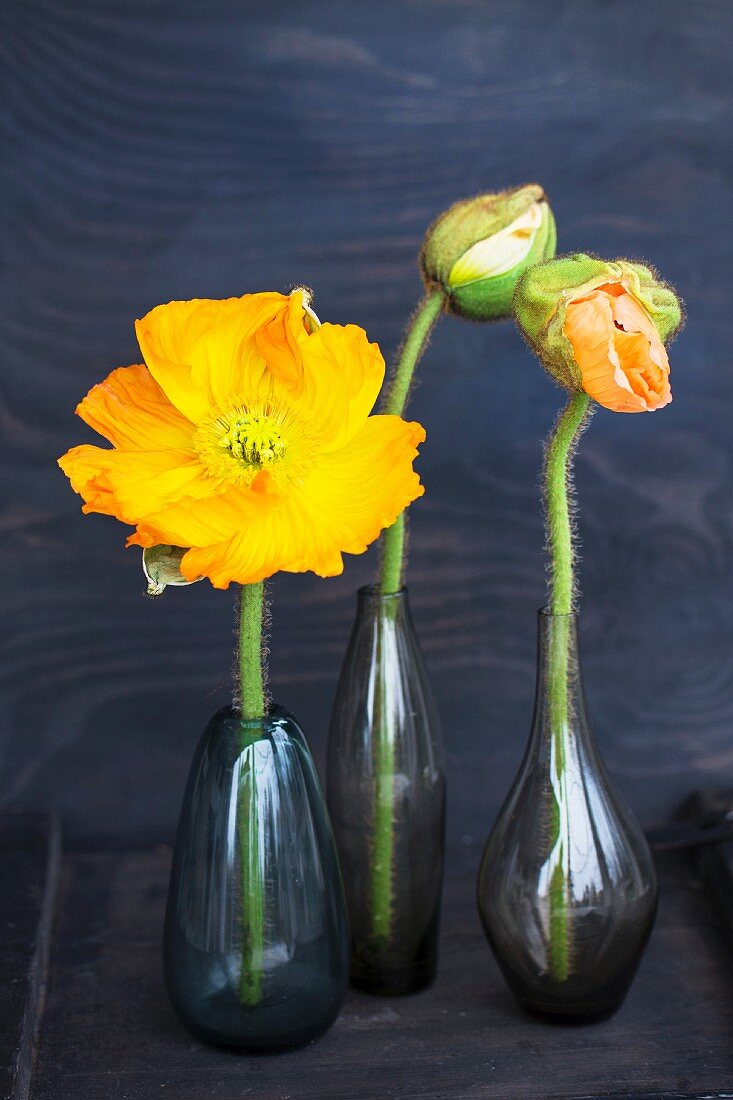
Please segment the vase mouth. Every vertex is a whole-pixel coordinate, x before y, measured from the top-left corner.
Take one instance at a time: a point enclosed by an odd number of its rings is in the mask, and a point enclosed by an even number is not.
[[[267,706],[264,714],[258,717],[244,717],[238,707],[234,704],[230,704],[220,709],[219,713],[235,720],[243,727],[251,730],[255,730],[266,726],[274,720],[292,718],[291,714],[287,709],[276,703],[271,701]]]
[[[387,603],[401,599],[406,597],[408,590],[405,585],[395,592],[389,593],[382,592],[376,584],[369,584],[359,588],[357,594],[360,598],[365,598],[382,603]]]
[[[565,613],[554,613],[547,607],[543,607],[538,610],[537,614],[540,621],[573,621],[577,619],[577,612],[573,611]]]

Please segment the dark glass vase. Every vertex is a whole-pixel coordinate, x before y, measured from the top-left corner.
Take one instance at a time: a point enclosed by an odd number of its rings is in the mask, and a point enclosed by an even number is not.
[[[489,836],[479,873],[478,905],[485,932],[507,981],[522,1007],[553,1022],[587,1022],[609,1016],[621,1005],[631,983],[653,925],[657,902],[657,880],[648,845],[637,821],[611,783],[588,726],[578,658],[575,615],[557,616],[540,612],[538,672],[534,719],[528,747],[518,774]]]
[[[331,828],[310,751],[298,724],[287,711],[274,706],[262,720],[244,720],[229,707],[214,715],[197,748],[187,784],[174,851],[164,935],[164,969],[167,991],[179,1019],[195,1036],[209,1042],[250,1051],[270,1051],[299,1045],[320,1036],[334,1022],[348,985],[349,941],[344,895]]]
[[[352,934],[352,982],[362,989],[379,994],[404,994],[426,986],[435,975],[443,867],[445,785],[437,717],[411,617],[406,589],[387,596],[370,587],[359,590],[357,613],[338,686],[329,738],[327,797],[343,873]]]

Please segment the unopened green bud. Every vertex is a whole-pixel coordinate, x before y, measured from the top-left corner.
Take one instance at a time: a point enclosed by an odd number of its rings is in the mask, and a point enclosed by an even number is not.
[[[187,552],[187,548],[168,545],[157,545],[143,550],[143,571],[148,582],[147,595],[152,596],[161,596],[168,585],[183,586],[196,582],[188,580],[181,572],[180,563],[183,557]]]
[[[420,259],[424,279],[429,289],[437,284],[443,289],[448,312],[477,321],[498,319],[509,315],[516,282],[526,269],[554,255],[556,243],[556,232],[553,214],[542,188],[535,183],[495,194],[484,194],[458,202],[436,220],[426,234]]]
[[[587,389],[581,364],[565,331],[568,306],[590,295],[601,287],[618,285],[617,290],[625,292],[638,302],[651,321],[662,343],[666,345],[683,322],[681,304],[674,291],[649,266],[622,259],[608,261],[583,253],[577,253],[549,260],[526,271],[518,281],[513,302],[513,310],[517,324],[549,373],[566,388],[577,390]]]

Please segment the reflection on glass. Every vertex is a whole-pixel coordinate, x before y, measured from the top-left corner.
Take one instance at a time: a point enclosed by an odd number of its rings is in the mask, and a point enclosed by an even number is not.
[[[262,721],[244,721],[228,707],[216,714],[204,734],[194,758],[180,818],[170,883],[164,942],[165,984],[180,1020],[196,1035],[211,1042],[252,1050],[277,1049],[310,1041],[328,1028],[338,1013],[348,981],[349,943],[344,897],[332,834],[310,752],[297,722],[285,711],[277,707]]]
[[[539,614],[539,659],[535,712],[529,744],[521,768],[488,839],[479,874],[478,906],[486,934],[507,980],[523,1007],[556,1021],[581,1021],[610,1015],[621,1004],[634,975],[653,924],[657,899],[656,876],[647,843],[635,818],[611,784],[588,725],[579,667],[575,617]],[[548,656],[558,644],[567,650],[567,723],[554,723],[548,680]]]

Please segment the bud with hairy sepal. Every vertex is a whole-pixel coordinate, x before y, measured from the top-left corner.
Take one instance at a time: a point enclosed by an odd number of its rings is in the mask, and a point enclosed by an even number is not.
[[[551,376],[568,390],[584,391],[606,407],[624,412],[648,411],[665,406],[672,399],[668,384],[669,368],[665,347],[682,325],[682,306],[673,289],[648,265],[622,259],[610,261],[582,253],[554,258],[527,270],[518,281],[512,306],[517,324]]]
[[[424,280],[429,289],[439,285],[444,295],[447,311],[472,320],[483,321],[498,319],[509,315],[516,281],[527,268],[554,255],[556,243],[555,221],[543,189],[535,183],[498,193],[481,195],[458,202],[436,220],[427,232],[420,257]]]

